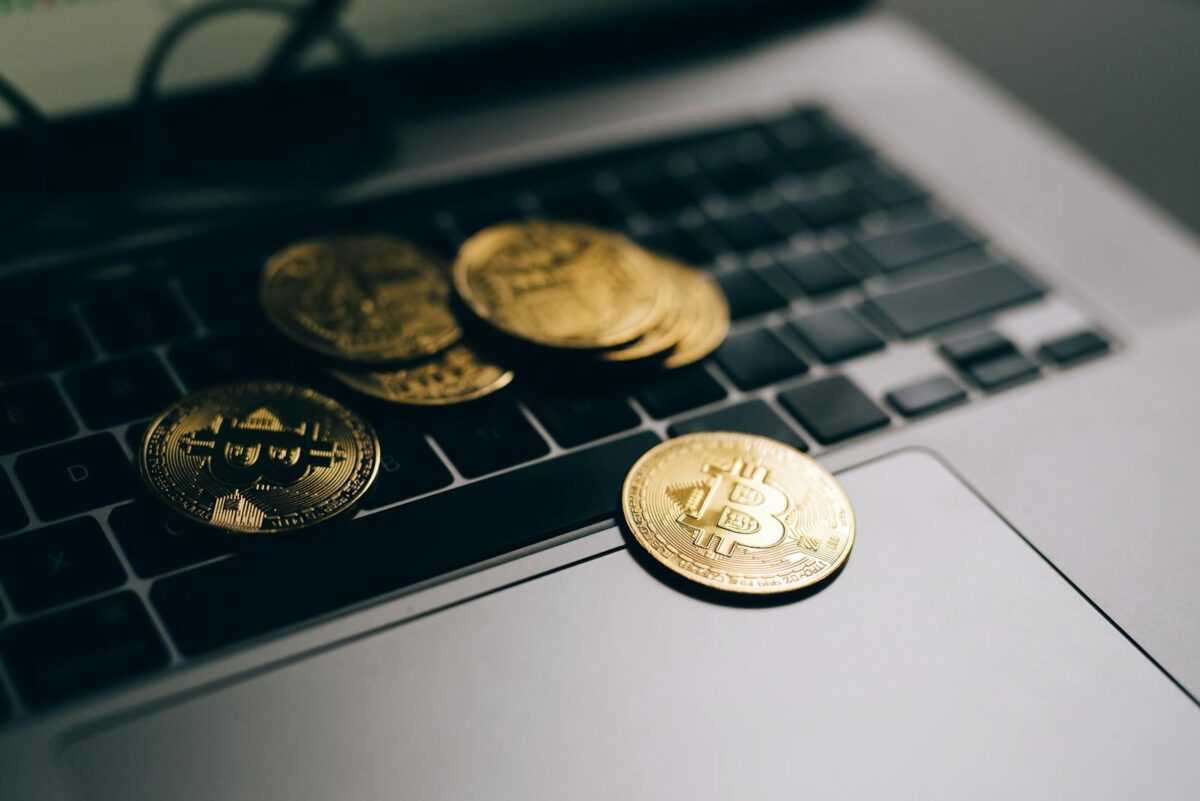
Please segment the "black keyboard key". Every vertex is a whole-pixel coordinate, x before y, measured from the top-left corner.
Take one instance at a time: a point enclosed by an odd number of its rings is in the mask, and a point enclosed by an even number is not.
[[[572,222],[580,222],[609,227],[619,227],[624,223],[626,216],[624,211],[610,195],[597,191],[589,186],[583,188],[577,186],[545,187],[537,193],[540,203],[547,216],[554,219]]]
[[[949,377],[944,375],[936,375],[903,386],[887,393],[886,399],[896,410],[906,417],[913,417],[941,410],[965,401],[967,397],[965,390]]]
[[[925,191],[907,178],[896,171],[872,161],[866,161],[847,166],[846,170],[860,187],[882,206],[891,207],[920,201],[926,197]]]
[[[229,269],[216,270],[204,265],[193,268],[184,279],[184,295],[200,317],[210,329],[246,327],[261,319],[262,313],[258,304],[258,279],[261,268],[261,260],[249,255],[238,258],[238,265]]]
[[[29,521],[28,517],[8,475],[4,470],[0,467],[0,534],[6,534],[23,528]]]
[[[959,369],[966,369],[972,365],[1014,352],[1016,349],[1012,342],[1002,335],[992,330],[986,330],[956,337],[942,342],[939,346],[939,352]]]
[[[135,480],[131,465],[116,439],[110,433],[101,433],[22,454],[16,460],[15,471],[37,515],[44,520],[55,520],[131,498],[134,492]]]
[[[58,390],[49,379],[40,379],[0,387],[0,454],[23,450],[65,438],[75,433],[77,426]]]
[[[0,724],[4,723],[12,716],[12,709],[10,704],[2,687],[0,687]]]
[[[148,289],[130,288],[120,294],[90,303],[84,309],[85,318],[101,344],[112,353],[162,342],[190,333],[193,326],[167,287],[154,287]]]
[[[689,154],[694,158],[710,182],[723,194],[730,197],[741,197],[752,193],[769,184],[787,171],[787,166],[776,154],[762,133],[758,131],[743,131],[720,136],[690,150]]]
[[[126,591],[109,596],[51,616],[16,626],[0,635],[0,653],[19,693],[29,707],[42,708],[166,667],[168,654],[147,613],[134,593]]]
[[[791,322],[792,328],[812,351],[825,363],[837,362],[882,349],[886,344],[879,336],[869,329],[855,313],[846,308],[834,307],[807,315]]]
[[[667,169],[665,161],[656,158],[630,165],[618,173],[621,185],[625,192],[631,196],[644,213],[652,217],[658,217],[675,214],[687,207],[696,205],[698,198],[680,176]]]
[[[4,320],[0,322],[0,342],[5,343],[0,355],[0,380],[8,380],[21,375],[53,371],[92,358],[94,351],[76,320],[69,314],[63,313]]]
[[[1053,362],[1061,366],[1069,366],[1081,360],[1101,355],[1111,349],[1108,340],[1090,329],[1048,340],[1040,346],[1039,353],[1043,359]]]
[[[689,367],[668,372],[659,377],[644,383],[635,396],[649,415],[659,419],[664,418],[723,399],[727,393],[702,365],[694,365]]]
[[[64,385],[86,425],[93,429],[102,429],[134,419],[156,415],[179,396],[179,391],[154,353],[146,353],[82,368],[67,375],[64,379]]]
[[[817,296],[844,289],[856,285],[858,280],[833,254],[825,251],[817,251],[803,255],[787,255],[780,259],[780,265],[786,272],[801,288],[808,295]]]
[[[854,139],[823,113],[810,110],[805,110],[768,124],[767,128],[794,169],[802,173],[820,170],[862,157],[867,149]]]
[[[625,398],[612,394],[547,391],[535,398],[530,399],[529,404],[534,414],[541,422],[556,442],[565,447],[572,447],[637,427],[640,423],[640,418]]]
[[[867,193],[859,189],[851,187],[836,191],[814,195],[788,196],[789,203],[807,224],[815,228],[823,228],[855,221],[879,207]]]
[[[735,384],[742,390],[755,389],[788,378],[803,374],[809,369],[807,363],[797,356],[771,331],[764,327],[732,335],[721,345],[716,354],[716,360]]]
[[[92,517],[82,517],[0,540],[0,580],[15,608],[24,613],[30,613],[112,589],[124,583],[125,573],[98,523]]]
[[[1029,278],[1009,265],[998,264],[877,295],[867,301],[865,308],[886,322],[903,337],[915,337],[937,328],[1041,297],[1044,291]]]
[[[735,320],[786,307],[788,301],[780,292],[770,285],[752,269],[744,269],[733,272],[724,273],[718,276],[718,280],[729,304],[731,315]]]
[[[245,380],[279,377],[284,367],[279,358],[272,358],[273,349],[264,345],[261,338],[247,335],[227,334],[206,337],[177,344],[168,349],[168,360],[190,391],[219,384]]]
[[[712,263],[725,248],[720,239],[706,226],[684,226],[671,223],[660,223],[647,232],[636,237],[642,246],[652,251],[673,257],[693,266],[702,267]]]
[[[377,428],[380,437],[381,447],[380,467],[373,487],[363,502],[364,507],[373,509],[430,492],[448,485],[454,480],[449,471],[421,434],[410,430],[394,420],[385,420]]]
[[[109,516],[109,523],[121,548],[137,575],[145,579],[220,556],[227,552],[218,534],[177,519],[169,519],[159,507],[142,499],[114,508]]]
[[[750,208],[725,210],[712,216],[716,228],[730,244],[735,252],[746,252],[778,244],[787,239],[787,233],[779,229],[767,218]]]
[[[433,432],[434,438],[453,464],[464,476],[475,477],[540,457],[549,452],[547,444],[512,402],[491,402],[476,408],[464,409],[461,414],[452,415],[438,424]]]
[[[1036,378],[1040,372],[1037,365],[1021,353],[1014,353],[974,365],[968,369],[967,374],[982,388],[989,391],[1003,389]]]
[[[511,552],[617,514],[620,485],[632,463],[659,440],[654,434],[648,432],[581,450],[429,496],[397,508],[349,521],[336,538],[298,544],[284,551],[247,553],[157,581],[150,596],[176,644],[186,654],[200,653],[359,603],[434,577]],[[484,516],[478,525],[464,524],[473,514]],[[511,514],[494,514],[494,510],[511,510]]]
[[[975,235],[954,221],[938,220],[933,222],[922,224],[859,239],[858,246],[885,272],[892,272],[940,256],[975,245],[979,240]]]
[[[707,414],[697,416],[673,423],[668,430],[672,437],[692,433],[714,431],[730,431],[763,436],[788,444],[802,451],[808,451],[807,443],[763,401],[755,399]]]
[[[888,425],[889,417],[848,378],[842,375],[834,375],[799,386],[782,393],[777,397],[787,410],[822,444],[831,444]]]
[[[144,435],[151,421],[147,419],[130,424],[126,430],[124,436],[125,441],[131,453],[135,455],[140,454]]]

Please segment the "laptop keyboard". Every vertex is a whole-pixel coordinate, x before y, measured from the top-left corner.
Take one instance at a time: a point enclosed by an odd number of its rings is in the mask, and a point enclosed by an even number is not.
[[[764,434],[806,450],[827,448],[966,403],[1109,351],[1110,339],[1094,330],[1069,333],[1028,354],[985,326],[991,314],[1042,298],[1049,289],[821,110],[805,108],[772,118],[657,140],[384,201],[332,215],[357,227],[390,229],[448,254],[476,228],[514,217],[537,216],[581,220],[624,230],[638,242],[714,272],[728,298],[736,326],[725,344],[704,364],[634,382],[587,389],[555,390],[550,382],[523,381],[503,398],[434,413],[386,407],[331,389],[377,425],[382,443],[381,472],[361,512],[334,535],[280,549],[229,554],[224,542],[181,529],[140,496],[131,460],[149,418],[184,391],[248,377],[279,376],[315,383],[310,368],[289,362],[258,329],[256,275],[269,248],[329,224],[318,219],[268,243],[224,239],[171,257],[129,255],[137,275],[98,283],[86,296],[0,322],[0,340],[11,344],[0,358],[0,720],[13,719],[373,600],[610,518],[627,465],[662,437],[724,428]],[[844,363],[883,351],[902,340],[923,342],[945,362],[942,374],[918,375],[875,398],[838,369]],[[520,514],[491,514],[518,502]]]

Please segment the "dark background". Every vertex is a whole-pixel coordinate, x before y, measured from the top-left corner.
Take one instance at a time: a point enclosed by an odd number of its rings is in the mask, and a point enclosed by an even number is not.
[[[1200,0],[880,0],[882,4],[931,33],[1195,232],[1200,232]]]

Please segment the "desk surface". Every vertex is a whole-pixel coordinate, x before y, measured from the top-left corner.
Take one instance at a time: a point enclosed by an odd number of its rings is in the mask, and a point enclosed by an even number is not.
[[[1200,0],[1003,0],[883,0],[884,4],[936,36],[1160,206],[1200,235]]]

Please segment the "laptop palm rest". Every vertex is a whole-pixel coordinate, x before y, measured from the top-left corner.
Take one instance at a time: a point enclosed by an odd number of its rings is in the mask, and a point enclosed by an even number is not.
[[[864,798],[1200,798],[1200,710],[933,456],[908,450],[844,472],[841,477],[858,514],[858,540],[846,569],[826,588],[797,602],[766,608],[722,606],[678,593],[646,572],[623,550],[389,630],[367,639],[69,742],[60,756],[71,785],[88,801],[131,798],[318,801],[359,799]]]

